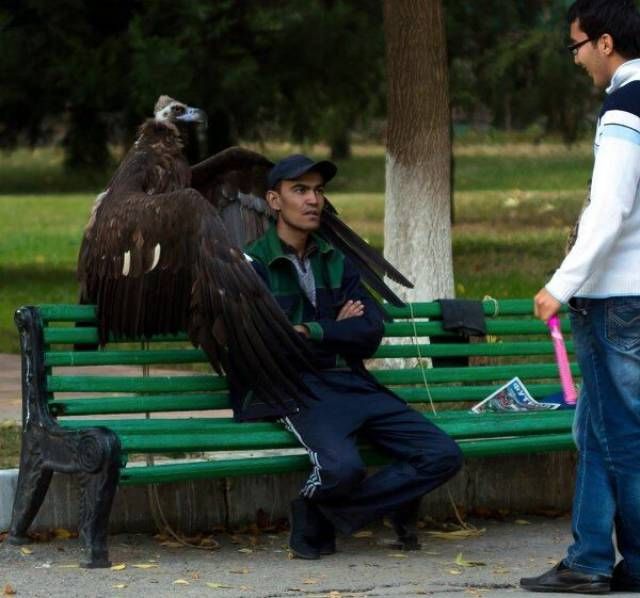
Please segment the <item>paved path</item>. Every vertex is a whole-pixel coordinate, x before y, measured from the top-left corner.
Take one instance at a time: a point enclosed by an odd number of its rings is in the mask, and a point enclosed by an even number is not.
[[[338,554],[315,561],[290,560],[286,549],[287,533],[257,535],[239,534],[234,537],[224,534],[215,535],[223,547],[213,552],[173,546],[162,546],[159,540],[142,535],[124,535],[111,537],[111,556],[114,563],[124,567],[119,570],[85,570],[77,568],[81,557],[77,540],[58,540],[30,545],[23,553],[19,547],[0,545],[0,593],[7,583],[21,596],[45,597],[124,596],[217,596],[245,598],[255,597],[272,598],[305,596],[311,598],[417,597],[422,596],[478,598],[535,596],[520,590],[517,584],[522,575],[536,575],[549,568],[562,556],[570,538],[568,519],[528,519],[517,522],[475,521],[476,526],[486,528],[482,535],[466,539],[450,540],[434,538],[422,531],[423,549],[419,552],[401,553],[382,543],[391,539],[390,529],[373,528],[369,537],[340,539]]]

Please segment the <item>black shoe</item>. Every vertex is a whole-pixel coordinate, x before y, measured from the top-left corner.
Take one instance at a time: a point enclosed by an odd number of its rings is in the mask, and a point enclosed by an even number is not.
[[[320,559],[319,539],[321,531],[320,522],[320,513],[317,507],[308,500],[301,498],[297,498],[291,502],[291,529],[289,542],[289,546],[291,551],[295,557],[306,559]]]
[[[631,576],[626,570],[624,560],[622,560],[615,566],[611,580],[611,591],[622,591],[636,593],[640,593],[640,578]]]
[[[520,586],[524,589],[529,591],[544,592],[556,592],[594,594],[604,594],[610,592],[610,579],[605,576],[588,574],[573,570],[565,566],[562,561],[554,567],[538,577],[524,578],[520,579]]]
[[[421,545],[418,541],[417,530],[417,522],[419,509],[422,497],[420,497],[411,501],[392,513],[389,517],[395,532],[397,536],[397,540],[392,544],[394,548],[407,551],[417,550],[421,550]]]

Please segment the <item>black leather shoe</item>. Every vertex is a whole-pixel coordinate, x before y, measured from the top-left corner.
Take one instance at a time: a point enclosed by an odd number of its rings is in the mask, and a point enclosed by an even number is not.
[[[573,570],[565,566],[562,561],[554,567],[538,577],[524,578],[520,579],[520,586],[527,591],[544,592],[578,593],[589,594],[607,594],[610,590],[610,579],[602,575],[592,575]]]
[[[640,578],[631,576],[626,570],[624,560],[622,560],[615,566],[611,580],[611,591],[621,591],[635,593],[640,593]]]
[[[290,549],[294,556],[299,558],[312,560],[320,558],[319,540],[321,531],[320,522],[320,513],[317,507],[307,500],[302,498],[297,498],[291,502],[291,529],[289,543]]]
[[[389,517],[397,537],[396,541],[392,543],[393,547],[400,550],[411,551],[421,549],[421,545],[418,541],[417,530],[417,522],[420,504],[422,497],[420,497],[411,501],[392,513]]]

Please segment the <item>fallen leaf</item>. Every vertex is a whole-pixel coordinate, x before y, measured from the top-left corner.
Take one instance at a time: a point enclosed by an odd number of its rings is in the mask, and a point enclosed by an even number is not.
[[[138,564],[133,564],[132,567],[141,569],[145,569],[158,568],[159,566],[158,564],[154,563],[140,563]]]
[[[486,566],[486,563],[478,561],[470,561],[464,560],[461,551],[457,556],[455,560],[455,564],[459,566],[465,567],[469,567]]]
[[[42,563],[34,566],[35,569],[47,569],[51,567],[51,562],[47,561],[47,562]]]
[[[318,584],[319,580],[311,578],[308,578],[303,580],[303,584],[308,585]]]
[[[10,584],[6,584],[4,588],[4,595],[7,596],[12,595],[16,595],[16,591],[15,590]]]
[[[194,580],[198,580],[200,579],[200,575],[199,572],[195,571],[191,574],[191,578]]]
[[[480,529],[474,529],[476,530],[466,529],[456,530],[447,532],[443,531],[427,531],[426,533],[433,537],[448,540],[457,540],[466,539],[472,537],[476,537],[484,533],[486,531],[485,527]]]
[[[127,585],[129,584],[121,583],[119,584],[114,584],[112,587],[115,589],[123,589],[129,586]]]
[[[62,540],[70,539],[72,537],[72,533],[68,530],[63,528],[57,528],[52,531],[52,533],[54,538]]]
[[[452,569],[448,571],[448,572],[453,575],[461,575],[462,573],[462,571],[454,569]]]
[[[246,567],[241,569],[230,570],[230,573],[237,574],[247,574],[251,571]]]
[[[523,519],[518,519],[514,521],[515,524],[522,525],[531,525],[531,522],[528,521]]]
[[[173,548],[184,548],[184,546],[182,543],[172,540],[165,540],[160,543],[161,546]]]
[[[127,565],[124,563],[119,563],[121,564],[113,565],[111,568],[111,570],[116,571],[120,571],[126,569]]]
[[[25,547],[21,547],[20,550],[21,553],[26,556],[27,555],[31,555],[33,552],[33,550],[29,548]]]
[[[186,580],[182,579],[176,579],[178,580],[174,580],[173,583],[175,585],[190,585],[190,582]]]
[[[234,586],[222,583],[214,582],[206,582],[206,586],[213,589],[232,589]]]
[[[238,552],[247,554],[252,553],[253,553],[253,550],[249,548],[242,548],[237,550]]]
[[[408,558],[408,556],[406,554],[402,553],[391,553],[386,556],[393,558]]]
[[[355,538],[366,538],[371,537],[374,535],[372,531],[368,530],[363,530],[353,534],[354,539]]]
[[[58,568],[79,568],[79,565],[76,563],[72,564],[59,565]]]

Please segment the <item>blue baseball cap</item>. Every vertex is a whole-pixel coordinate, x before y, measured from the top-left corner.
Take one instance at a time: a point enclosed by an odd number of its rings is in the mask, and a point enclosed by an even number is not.
[[[308,172],[317,172],[322,176],[324,184],[328,182],[334,177],[337,172],[337,166],[329,161],[321,161],[315,162],[306,156],[299,154],[295,154],[284,158],[275,164],[268,174],[268,183],[269,189],[274,189],[279,182],[283,180],[294,180]]]

